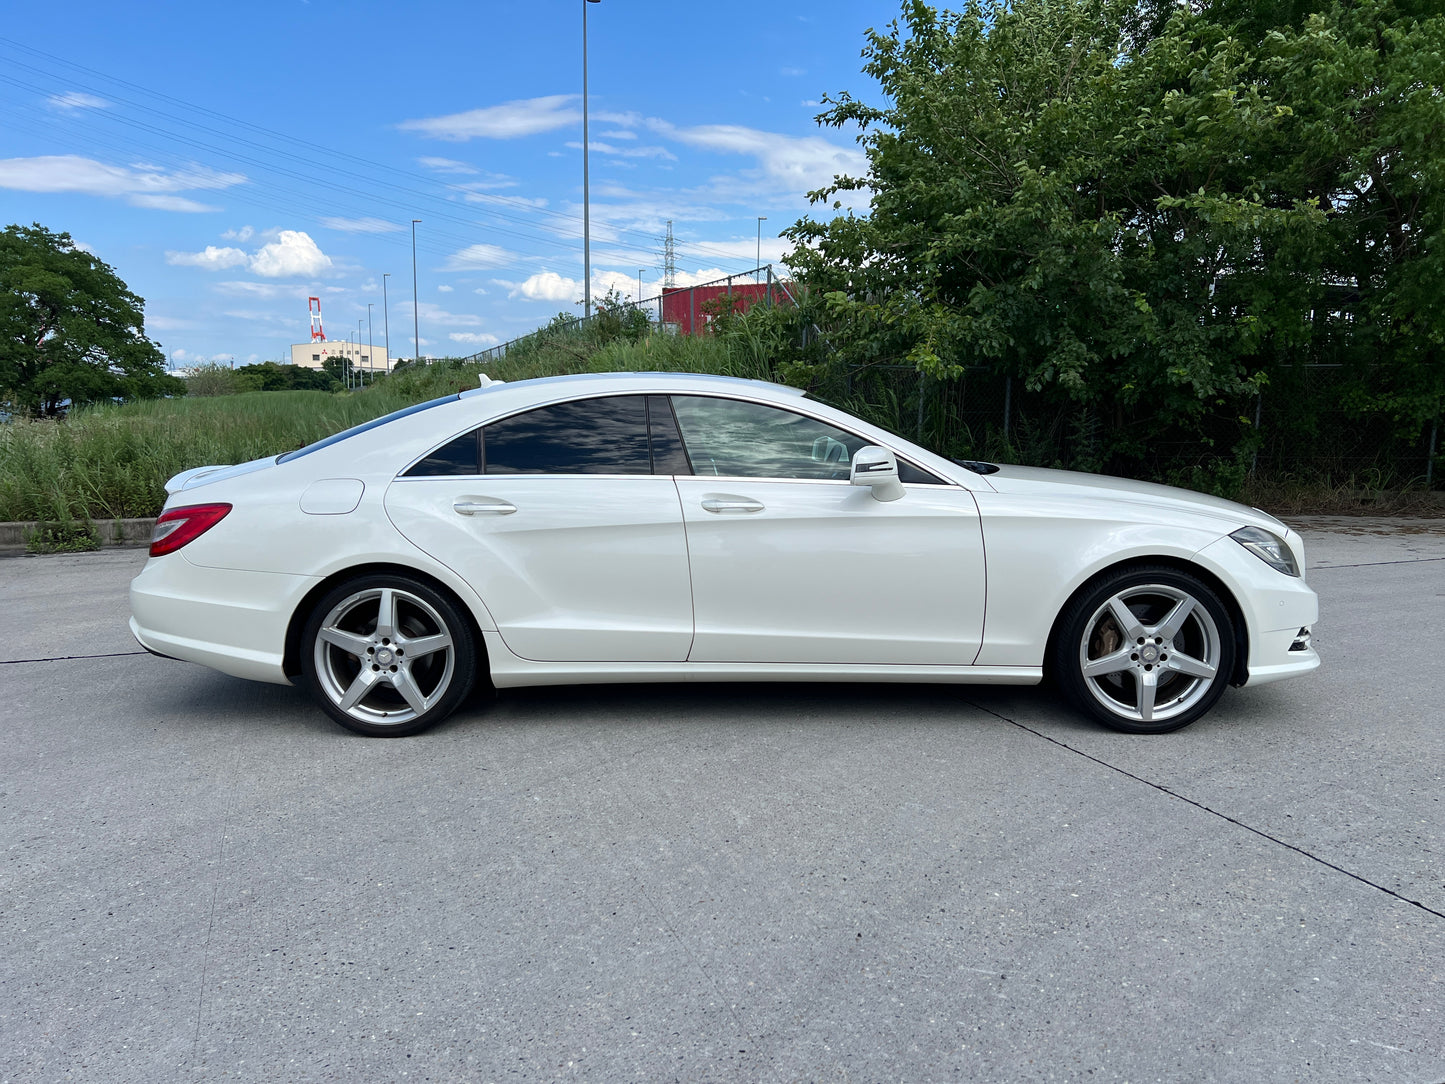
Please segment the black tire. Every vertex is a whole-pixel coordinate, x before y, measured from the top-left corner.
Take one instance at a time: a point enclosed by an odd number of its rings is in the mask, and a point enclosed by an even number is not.
[[[1065,696],[1080,710],[1113,730],[1141,734],[1165,733],[1187,726],[1211,710],[1228,684],[1234,667],[1235,639],[1231,614],[1213,589],[1196,576],[1165,566],[1133,567],[1102,576],[1077,595],[1060,615],[1050,661],[1052,672]]]
[[[321,598],[305,624],[301,646],[301,667],[306,686],[323,710],[342,726],[359,734],[382,737],[412,735],[444,719],[466,699],[476,682],[478,654],[472,627],[456,601],[420,580],[400,574],[372,574],[343,583]],[[392,613],[390,623],[382,621],[387,605]]]

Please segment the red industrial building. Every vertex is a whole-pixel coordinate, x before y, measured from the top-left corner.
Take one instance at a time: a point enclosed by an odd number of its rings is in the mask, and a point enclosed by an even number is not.
[[[741,313],[758,303],[789,303],[788,291],[780,281],[771,280],[765,283],[728,280],[692,287],[664,288],[662,296],[662,319],[664,324],[674,326],[679,334],[692,335],[704,332],[712,318],[704,308],[717,311],[714,305],[707,304],[729,294],[733,299],[733,312]]]

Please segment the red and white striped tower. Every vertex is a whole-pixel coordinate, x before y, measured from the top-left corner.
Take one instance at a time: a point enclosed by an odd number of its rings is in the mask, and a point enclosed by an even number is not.
[[[311,336],[311,341],[325,341],[326,337],[322,325],[320,303],[319,297],[308,297],[308,308],[310,316]]]

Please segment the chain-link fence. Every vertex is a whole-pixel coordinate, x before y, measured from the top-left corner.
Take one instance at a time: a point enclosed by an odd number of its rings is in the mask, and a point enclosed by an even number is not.
[[[772,264],[764,264],[752,270],[684,287],[665,288],[660,295],[621,302],[621,313],[642,313],[654,330],[677,334],[697,334],[704,331],[716,313],[724,309],[741,313],[754,304],[792,304],[795,299],[792,285],[776,275]],[[618,318],[620,312],[607,306],[605,301],[594,305],[592,316],[558,317],[546,327],[462,358],[461,362],[483,364],[503,358],[509,351],[548,333],[579,331],[592,323]]]
[[[1154,428],[1141,407],[1102,409],[1027,390],[1021,381],[985,367],[968,367],[955,379],[940,381],[906,366],[877,365],[832,376],[817,392],[885,427],[949,456],[1122,473],[1162,479],[1187,480],[1196,471],[1339,485],[1348,482],[1378,488],[1445,487],[1438,419],[1421,428],[1403,427],[1387,414],[1362,408],[1361,390],[1369,386],[1369,377],[1334,365],[1287,367],[1257,396],[1218,403],[1189,430],[1131,439],[1130,432]]]
[[[1335,485],[1354,483],[1378,488],[1445,487],[1438,418],[1422,427],[1408,426],[1367,405],[1376,374],[1346,365],[1282,366],[1258,395],[1246,399],[1209,402],[1208,412],[1177,431],[1159,430],[1146,405],[1085,406],[1063,398],[1056,391],[1032,392],[1019,380],[986,367],[966,367],[956,379],[938,380],[903,365],[872,365],[851,369],[829,367],[815,393],[945,455],[1108,472],[1204,484],[1212,473]],[[652,331],[685,335],[703,333],[718,312],[742,311],[754,304],[797,305],[797,286],[776,276],[771,264],[754,270],[593,311],[592,322],[641,313]],[[544,333],[585,328],[587,319],[559,317],[548,327],[472,355],[466,361],[486,364]],[[816,326],[803,322],[799,348],[821,347],[831,356],[829,343]]]

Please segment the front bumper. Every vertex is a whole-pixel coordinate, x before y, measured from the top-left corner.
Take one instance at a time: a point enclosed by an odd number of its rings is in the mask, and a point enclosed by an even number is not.
[[[291,684],[282,667],[289,620],[303,597],[319,580],[315,577],[201,567],[189,563],[181,552],[149,560],[130,586],[131,631],[140,645],[150,651],[176,659],[199,663],[234,676],[278,684]]]
[[[1290,577],[1275,570],[1227,536],[1201,551],[1195,558],[1215,570],[1236,586],[1235,597],[1244,615],[1248,636],[1247,685],[1260,685],[1308,673],[1322,664],[1307,633],[1318,619],[1318,597],[1302,577]],[[1304,569],[1302,541],[1293,531],[1286,532],[1286,540]]]

